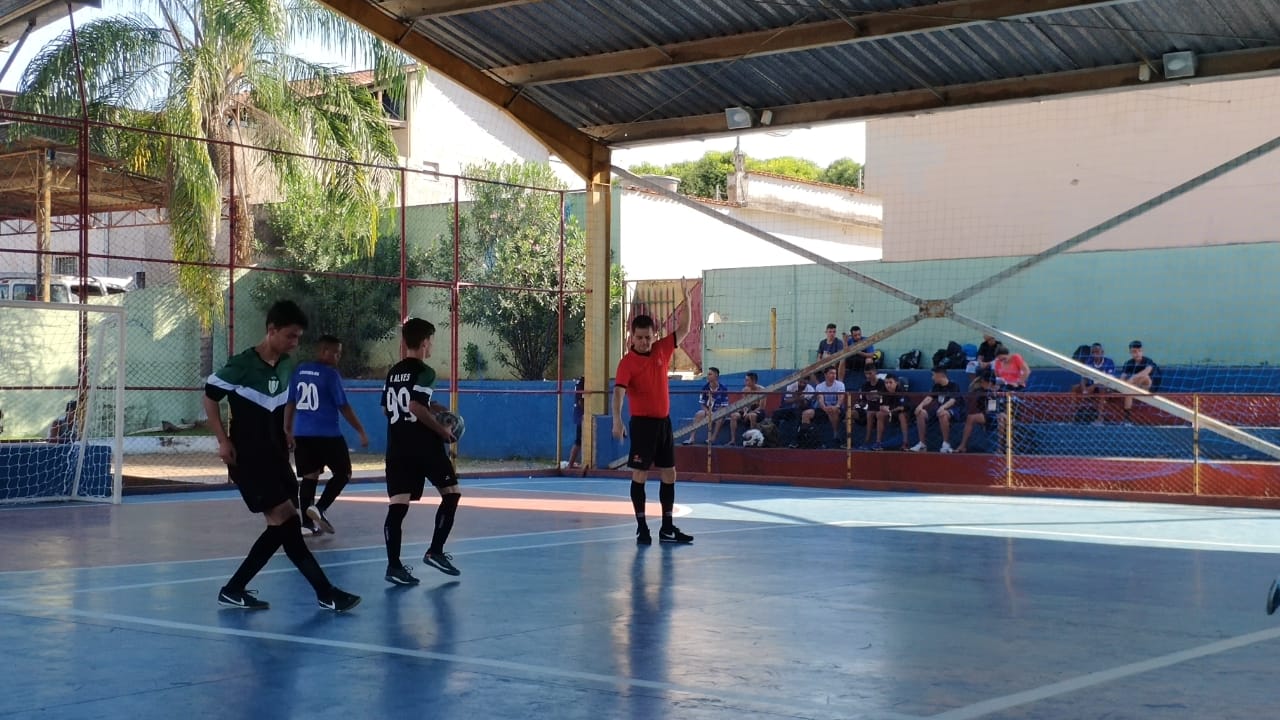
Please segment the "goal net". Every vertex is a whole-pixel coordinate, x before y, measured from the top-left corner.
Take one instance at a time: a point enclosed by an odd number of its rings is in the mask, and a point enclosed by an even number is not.
[[[123,308],[112,306],[0,301],[0,406],[3,428],[0,432],[0,504],[74,500],[120,502],[122,484],[124,352],[125,326]]]

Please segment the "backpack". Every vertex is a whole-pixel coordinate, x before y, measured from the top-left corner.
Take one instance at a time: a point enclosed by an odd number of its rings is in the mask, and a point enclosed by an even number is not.
[[[922,352],[917,349],[903,354],[898,358],[898,369],[919,369],[922,357]]]
[[[813,449],[821,447],[818,430],[811,424],[804,424],[799,426],[796,437],[796,444],[798,448],[805,449]]]
[[[938,368],[961,370],[966,369],[968,362],[968,358],[959,342],[950,341],[945,349],[938,349],[933,356],[933,367]]]
[[[780,443],[778,430],[775,424],[770,420],[766,419],[757,424],[757,429],[762,433],[764,440],[762,447],[769,448],[774,448],[778,447]]]

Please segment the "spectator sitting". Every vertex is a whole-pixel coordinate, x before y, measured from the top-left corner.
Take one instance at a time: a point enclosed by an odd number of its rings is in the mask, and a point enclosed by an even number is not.
[[[965,423],[960,443],[954,450],[958,453],[968,452],[967,444],[975,427],[980,426],[985,426],[995,418],[997,403],[993,393],[994,381],[994,375],[991,370],[979,370],[975,377],[969,393],[966,398]]]
[[[847,363],[847,376],[862,372],[869,361],[873,365],[876,352],[873,345],[869,345],[850,357]],[[847,348],[864,341],[863,335],[860,326],[851,326],[849,333],[844,337],[844,346]]]
[[[1144,354],[1142,341],[1134,340],[1129,345],[1130,359],[1124,363],[1121,369],[1120,378],[1141,389],[1153,393],[1158,392],[1161,382],[1161,371],[1158,365]],[[1130,414],[1133,403],[1132,395],[1126,395],[1124,402],[1124,420],[1126,424],[1131,422]]]
[[[899,423],[902,436],[901,449],[905,451],[909,449],[908,444],[908,399],[903,384],[894,373],[889,373],[883,378],[884,390],[878,412],[880,419],[878,424],[877,441],[870,449],[878,450],[883,448],[884,435],[888,424],[896,418]]]
[[[708,420],[709,428],[707,439],[708,445],[714,442],[723,424],[724,418],[720,418],[711,423],[710,418],[715,412],[729,406],[729,389],[719,382],[719,369],[715,367],[709,367],[707,374],[707,381],[699,394],[699,402],[700,408],[694,416],[695,425],[705,419]],[[683,444],[690,445],[696,442],[697,429],[695,428]]]
[[[854,408],[854,422],[866,425],[863,446],[870,446],[873,429],[877,431],[878,437],[883,438],[884,428],[880,426],[880,407],[887,389],[885,382],[877,377],[877,368],[873,365],[864,365],[863,370],[864,380],[860,388],[858,402]]]
[[[748,372],[745,377],[745,381],[742,391],[742,398],[750,401],[746,406],[730,414],[730,421],[731,435],[730,444],[737,444],[737,427],[739,421],[745,419],[749,429],[755,428],[763,416],[763,398],[764,388],[758,384],[758,374],[754,372]]]
[[[76,442],[78,438],[77,421],[77,401],[73,400],[66,404],[64,414],[53,421],[50,428],[48,438],[49,442],[57,444],[68,444]]]
[[[806,378],[801,378],[786,386],[778,408],[772,413],[772,419],[775,425],[781,425],[785,422],[798,420],[801,414],[811,407],[818,382],[816,373],[812,373]]]
[[[942,437],[940,452],[945,453],[954,452],[949,442],[952,421],[960,422],[964,417],[964,412],[960,405],[961,391],[958,385],[949,379],[946,368],[936,367],[932,370],[933,376],[933,385],[929,395],[922,399],[915,409],[917,428],[919,438],[917,443],[909,449],[914,452],[927,451],[926,439],[929,420],[936,418],[939,424]]]
[[[846,399],[845,395],[846,389],[844,383],[837,379],[837,370],[835,366],[828,366],[825,371],[825,381],[815,387],[816,402],[814,406],[802,412],[801,417],[801,426],[810,424],[818,409],[822,410],[830,423],[834,439],[839,441],[842,435],[841,428],[841,420],[843,419]]]
[[[1031,374],[1031,370],[1020,354],[1010,353],[1007,347],[1001,345],[996,348],[996,355],[991,367],[994,372],[997,383],[1006,391],[1024,390]]]
[[[997,351],[1001,345],[994,335],[988,334],[983,334],[983,342],[977,347],[977,370],[990,369],[995,360]]]
[[[837,336],[837,326],[833,323],[829,323],[826,328],[824,337],[818,346],[817,355],[817,360],[821,361],[828,357],[833,356],[843,351],[845,345]]]
[[[1097,396],[1094,424],[1102,424],[1103,405],[1105,401],[1103,394],[1108,391],[1106,387],[1098,384],[1089,377],[1081,375],[1080,382],[1071,387],[1071,392],[1082,396],[1092,394]],[[1116,370],[1114,363],[1110,358],[1106,357],[1103,346],[1099,343],[1093,343],[1090,348],[1090,356],[1083,363],[1094,370],[1109,376],[1115,376]]]

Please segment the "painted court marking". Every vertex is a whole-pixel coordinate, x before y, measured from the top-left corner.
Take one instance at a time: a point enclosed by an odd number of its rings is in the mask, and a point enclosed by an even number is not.
[[[792,712],[799,706],[827,712],[834,716],[846,717],[857,712],[857,708],[827,704],[792,698],[776,698],[713,688],[705,688],[627,677],[556,668],[509,661],[380,645],[259,631],[212,626],[101,612],[72,609],[31,609],[0,600],[0,604],[21,610],[24,615],[57,619],[71,617],[225,637],[239,637],[309,646],[447,662],[536,676],[552,677],[607,687],[639,688],[693,696],[702,700],[719,700],[771,707]],[[924,720],[918,717],[880,710],[875,716],[887,720]]]

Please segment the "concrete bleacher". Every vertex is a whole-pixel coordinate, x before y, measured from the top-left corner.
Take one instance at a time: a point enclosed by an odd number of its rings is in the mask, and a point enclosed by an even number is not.
[[[1133,425],[1125,425],[1120,397],[1109,398],[1097,425],[1091,412],[1082,418],[1076,414],[1083,401],[1067,395],[1080,376],[1065,369],[1034,367],[1027,392],[1021,394],[1015,410],[1015,448],[1022,453],[1042,455],[1189,458],[1194,450],[1191,423],[1137,401],[1129,417]],[[1199,393],[1199,409],[1203,415],[1234,425],[1255,428],[1249,431],[1270,442],[1280,442],[1280,398],[1280,368],[1268,367],[1162,367],[1161,396],[1192,408]],[[1205,459],[1262,459],[1267,456],[1211,432],[1201,432],[1200,453]],[[677,428],[690,423],[697,408],[697,395],[704,381],[672,381],[672,420]],[[896,370],[892,368],[881,372],[892,372],[906,380],[913,404],[933,386],[930,370]],[[997,449],[992,427],[978,429],[969,443],[969,452],[988,452]],[[827,447],[837,447],[823,413],[818,413],[814,421],[820,443]],[[883,446],[895,449],[903,445],[896,422],[888,428]],[[787,370],[759,371],[761,384],[767,386],[789,375]],[[721,380],[733,393],[742,387],[744,373],[722,375]],[[795,439],[795,424],[780,426],[781,445],[789,445]],[[931,424],[926,442],[932,451],[942,443],[936,424]],[[963,371],[950,371],[948,376],[965,390],[972,379]],[[714,442],[720,445],[729,442],[727,420]],[[865,431],[861,425],[853,426],[854,447],[860,445]],[[952,446],[958,445],[962,424],[953,424]],[[914,444],[916,432],[912,416],[907,444]],[[767,408],[777,407],[778,396],[770,397]],[[699,444],[705,440],[705,427],[699,430]],[[1094,408],[1092,397],[1086,404]]]

